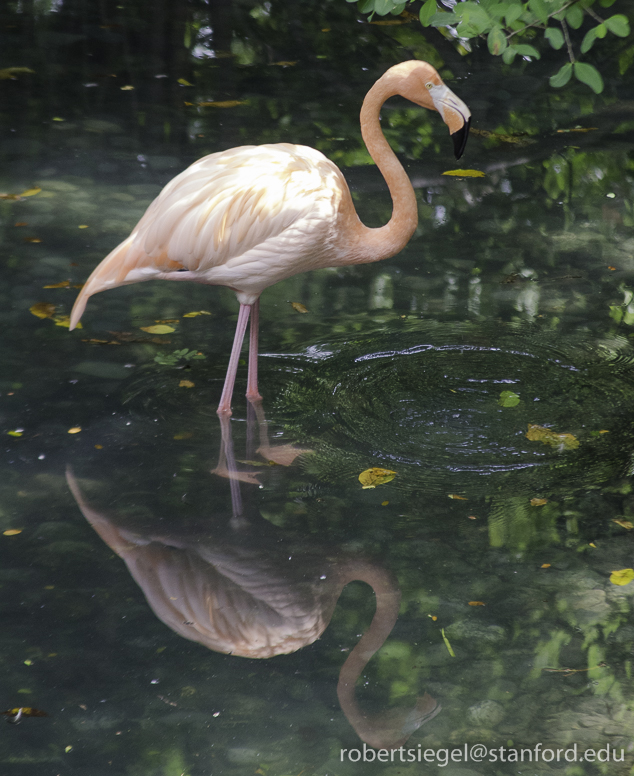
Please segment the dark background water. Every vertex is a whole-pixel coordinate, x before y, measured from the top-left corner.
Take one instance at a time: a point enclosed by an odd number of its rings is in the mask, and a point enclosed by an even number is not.
[[[340,763],[338,750],[362,745],[336,699],[338,670],[374,615],[375,598],[359,581],[346,587],[323,638],[293,654],[259,660],[226,655],[181,637],[156,617],[123,561],[87,524],[68,488],[64,470],[70,464],[87,499],[129,541],[156,543],[175,568],[193,551],[280,594],[299,618],[321,611],[320,584],[361,562],[398,583],[402,596],[398,623],[357,684],[362,709],[411,708],[425,690],[442,703],[442,711],[411,737],[410,746],[447,747],[469,743],[624,748],[626,761],[613,772],[628,773],[633,760],[632,585],[613,585],[610,572],[632,567],[632,328],[634,324],[634,87],[628,62],[632,39],[594,48],[591,56],[607,82],[599,97],[579,83],[559,92],[547,86],[559,54],[506,68],[482,50],[462,58],[449,41],[417,24],[369,25],[345,2],[58,2],[7,2],[0,13],[0,68],[30,68],[0,82],[0,193],[29,197],[0,199],[0,434],[0,529],[0,565],[1,711],[29,705],[49,714],[4,727],[0,742],[3,774],[179,774],[422,773],[420,765]],[[127,235],[163,184],[200,156],[240,144],[293,141],[318,148],[343,168],[362,220],[375,227],[390,219],[390,197],[361,140],[357,116],[363,96],[386,67],[409,58],[428,59],[472,110],[474,131],[459,166],[485,171],[483,179],[441,176],[456,166],[446,128],[435,117],[396,98],[383,109],[383,130],[407,168],[419,201],[420,227],[405,251],[384,263],[304,274],[266,290],[262,297],[261,376],[270,446],[258,454],[247,438],[244,370],[240,371],[231,425],[237,457],[262,486],[243,484],[248,530],[232,528],[229,480],[213,475],[221,439],[216,410],[232,339],[238,303],[228,289],[156,282],[122,288],[91,298],[80,331],[58,325],[93,266]],[[396,471],[393,481],[364,491],[357,475],[373,465]],[[574,437],[571,447],[526,438],[529,423]],[[446,774],[515,773],[517,765],[448,765]],[[286,466],[267,465],[287,443],[311,450]],[[164,319],[179,319],[174,334],[152,336],[140,330]],[[50,317],[38,318],[29,309],[40,302],[56,306]],[[502,390],[518,393],[519,405],[501,406]],[[206,356],[191,362],[173,355],[183,348]],[[597,773],[596,765],[578,762],[576,773]],[[565,767],[533,762],[531,773]],[[630,13],[630,3],[616,3],[613,12]]]

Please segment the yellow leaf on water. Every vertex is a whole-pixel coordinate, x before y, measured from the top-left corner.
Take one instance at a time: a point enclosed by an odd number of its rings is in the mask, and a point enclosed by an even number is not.
[[[300,313],[304,314],[309,312],[309,310],[302,304],[298,302],[292,302],[291,305],[298,313]]]
[[[528,424],[528,433],[524,436],[531,441],[539,441],[561,451],[575,449],[579,447],[579,442],[574,435],[567,433],[557,433],[548,428],[535,424]]]
[[[70,434],[75,434],[80,432],[81,431],[81,427],[73,427],[69,429],[67,433]]]
[[[634,528],[634,524],[632,522],[622,519],[613,519],[612,522],[615,523],[628,530],[630,530]]]
[[[23,227],[28,225],[28,222],[16,222],[15,224],[14,222],[14,227]]]
[[[180,433],[174,435],[173,438],[175,440],[182,440],[189,439],[193,437],[193,432],[178,432]]]
[[[448,494],[448,496],[450,499],[457,500],[469,500],[466,497],[455,494]]]
[[[17,74],[22,73],[34,73],[35,71],[27,67],[7,67],[9,68],[0,69],[0,80],[15,79]]]
[[[78,228],[81,229],[85,229],[89,228],[89,225],[81,224],[83,225],[78,225]]]
[[[24,191],[19,195],[22,197],[29,197],[34,196],[40,193],[43,190],[39,187],[33,187]]]
[[[442,175],[454,176],[461,177],[485,177],[485,173],[481,171],[477,170],[467,169],[459,169],[457,170],[452,170],[443,172]]]
[[[364,489],[371,489],[391,481],[396,476],[396,472],[378,467],[374,467],[366,470],[361,473],[358,478]]]
[[[479,601],[469,601],[468,604],[470,606],[483,606],[487,605],[483,602]]]
[[[64,748],[65,753],[69,753],[73,749],[72,745],[69,745]]]
[[[67,315],[58,315],[53,318],[55,325],[66,328],[70,328],[70,317]],[[76,323],[76,328],[79,329],[83,328],[81,322]]]
[[[185,86],[194,86],[184,78],[180,78],[178,79],[177,80],[177,84],[178,83]]]
[[[456,656],[447,637],[446,637],[444,629],[441,629],[441,635],[450,655],[451,656],[455,658]]]
[[[551,564],[547,563],[545,563],[541,565],[540,568],[544,569],[552,567],[551,566]]]
[[[385,506],[389,505],[389,501],[386,500],[386,501],[381,502],[381,506]]]
[[[52,318],[55,313],[55,305],[48,303],[36,303],[29,308],[30,312],[37,317],[42,319],[47,318]]]
[[[66,280],[55,284],[49,284],[42,287],[45,289],[66,288],[70,286],[70,281]]]
[[[20,534],[22,531],[22,529],[8,529],[3,532],[3,535],[8,536],[12,536]]]
[[[16,430],[11,430],[7,432],[7,434],[13,437],[20,437],[24,434],[23,429],[14,429]]]
[[[134,86],[130,85],[126,85],[121,87],[120,86],[120,90],[129,91],[134,90]]]
[[[613,571],[610,576],[610,582],[616,585],[620,586],[624,586],[630,583],[634,578],[634,569],[630,568],[626,569],[617,570]]]
[[[95,446],[94,444],[94,448],[99,450],[103,449],[103,445],[99,444],[96,444]]]
[[[140,327],[141,330],[151,334],[165,334],[174,332],[175,330],[173,326],[158,324],[160,325],[156,325],[147,327]]]
[[[29,243],[40,243],[42,242],[41,238],[33,237],[28,237],[23,239],[23,241]]]
[[[195,383],[189,380],[185,379],[184,379],[179,382],[179,387],[192,388],[195,386]]]
[[[545,505],[548,501],[548,499],[542,498],[532,498],[530,501],[531,506],[540,506]]]
[[[227,100],[225,101],[213,101],[201,102],[197,103],[198,106],[203,107],[230,108],[238,106],[247,103],[243,100]]]
[[[183,315],[184,318],[193,318],[202,315],[212,315],[211,313],[205,310],[201,310],[199,311],[194,311]]]
[[[53,116],[52,121],[59,122],[64,122],[65,120],[64,118],[60,117],[54,117]]]

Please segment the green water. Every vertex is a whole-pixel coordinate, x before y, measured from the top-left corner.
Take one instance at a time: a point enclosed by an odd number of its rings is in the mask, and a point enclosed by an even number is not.
[[[0,435],[0,711],[31,706],[48,714],[1,725],[0,772],[12,776],[191,776],[404,774],[630,774],[634,765],[634,584],[616,585],[610,574],[634,566],[632,472],[634,444],[634,84],[622,57],[631,39],[596,57],[607,86],[599,97],[580,84],[559,92],[547,87],[555,59],[506,68],[481,51],[467,59],[417,24],[389,27],[359,23],[354,7],[343,3],[92,3],[7,3],[0,13],[0,67],[30,67],[0,82],[0,194],[27,196],[0,198]],[[245,404],[246,368],[241,365],[230,424],[244,505],[238,520],[220,455],[221,431],[216,412],[237,316],[236,296],[227,289],[161,282],[137,284],[91,297],[79,331],[59,324],[91,270],[132,228],[165,183],[199,156],[240,144],[297,141],[320,149],[343,168],[363,222],[376,227],[390,219],[390,198],[361,141],[357,115],[363,95],[387,66],[414,56],[431,60],[473,112],[473,132],[459,167],[484,171],[481,179],[442,176],[456,167],[446,129],[436,117],[397,99],[383,109],[383,130],[407,168],[419,201],[420,227],[404,252],[386,262],[298,275],[263,292],[261,303],[261,389],[267,424],[259,426]],[[362,716],[411,709],[427,691],[443,708],[417,730],[415,715],[407,748],[440,750],[482,744],[489,748],[624,749],[624,762],[475,762],[349,762],[339,751],[363,747]],[[385,605],[398,620],[356,682],[356,712],[336,695],[340,669],[374,616],[376,598],[368,585],[355,580],[337,597],[339,583],[362,577],[384,585]],[[205,619],[223,633],[236,619],[263,641],[287,638],[299,650],[261,660],[212,649],[196,629]],[[392,481],[364,490],[357,476],[372,466],[395,472]],[[165,607],[190,595],[193,609],[168,616]],[[176,331],[156,336],[141,330],[167,319]],[[85,503],[83,516],[66,480],[68,466]],[[50,304],[42,318],[30,309]]]

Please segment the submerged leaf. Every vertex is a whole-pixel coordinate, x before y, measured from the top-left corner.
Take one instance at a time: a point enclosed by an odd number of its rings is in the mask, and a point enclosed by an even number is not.
[[[620,586],[624,586],[628,584],[634,580],[634,569],[628,568],[629,569],[624,569],[612,571],[610,578],[610,582],[616,585]]]
[[[378,467],[374,467],[366,470],[361,473],[358,478],[364,489],[371,489],[391,481],[396,476],[396,472]]]
[[[456,656],[447,637],[446,637],[444,629],[441,629],[441,635],[450,655],[451,656],[455,658]]]
[[[292,302],[291,305],[298,313],[300,313],[304,314],[309,312],[309,311],[302,303],[296,302]]]
[[[627,530],[631,530],[634,528],[634,524],[631,522],[627,520],[621,519],[613,519],[612,522],[615,523],[619,525]]]
[[[530,502],[531,506],[538,507],[536,506],[541,506],[545,505],[548,501],[548,499],[542,498],[532,498]]]
[[[27,197],[34,196],[40,193],[42,190],[41,188],[36,186],[21,192],[20,196],[23,197]]]
[[[246,101],[242,100],[227,100],[223,101],[211,101],[195,103],[200,107],[230,108],[245,104],[246,104]]]
[[[192,388],[196,385],[196,384],[189,380],[185,379],[184,379],[179,382],[179,387]]]
[[[501,392],[498,404],[503,407],[508,408],[517,406],[520,402],[520,396],[516,393],[510,390],[506,390]]]
[[[0,69],[0,80],[15,79],[17,74],[22,73],[35,73],[35,71],[27,67],[7,67],[9,68]]]
[[[42,319],[47,318],[51,318],[54,316],[56,308],[55,305],[48,303],[36,303],[29,308],[30,312],[37,317]]]

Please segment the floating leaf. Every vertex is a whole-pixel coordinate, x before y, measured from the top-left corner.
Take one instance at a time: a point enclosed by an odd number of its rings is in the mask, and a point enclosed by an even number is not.
[[[224,101],[211,101],[195,103],[199,106],[202,107],[229,108],[230,108],[245,104],[246,104],[246,101],[236,100],[228,100]]]
[[[442,175],[454,176],[465,177],[485,177],[485,173],[481,171],[477,170],[465,169],[459,169],[457,170],[452,170],[443,172]]]
[[[556,133],[584,133],[598,130],[598,127],[575,127],[577,128],[563,129],[558,129]]]
[[[11,430],[7,432],[7,434],[13,437],[22,437],[24,432],[23,429],[14,429],[16,430]]]
[[[89,228],[89,225],[81,224],[83,225],[78,225],[78,228],[81,229],[85,229]]]
[[[177,78],[177,83],[184,86],[194,86],[184,78],[179,78],[178,80]]]
[[[193,437],[193,432],[178,432],[180,433],[174,435],[173,438],[175,440],[182,440],[189,439]]]
[[[24,197],[29,197],[34,196],[40,193],[43,190],[39,187],[33,187],[31,188],[26,190],[22,192],[19,196]]]
[[[55,305],[48,303],[36,303],[29,308],[30,312],[37,317],[42,319],[47,318],[51,318],[54,316],[56,308]]]
[[[528,424],[528,431],[525,437],[531,441],[539,441],[543,443],[556,448],[561,451],[575,449],[579,447],[579,441],[572,434],[566,433],[557,433],[545,427],[534,424]]]
[[[545,563],[540,566],[541,569],[551,568],[551,564],[547,563]]]
[[[66,328],[70,328],[70,316],[66,315],[58,315],[53,318],[55,325]],[[75,327],[75,328],[79,329],[83,328],[81,322],[78,322]]]
[[[0,714],[11,717],[15,717],[19,715],[26,717],[45,717],[49,715],[47,713],[38,709],[30,707],[18,707],[6,711],[0,712]]]
[[[634,524],[631,522],[627,520],[623,519],[613,519],[612,522],[617,524],[626,529],[627,530],[631,530],[634,528]]]
[[[468,604],[470,606],[483,606],[487,605],[483,602],[479,601],[469,601]]]
[[[610,582],[616,585],[620,586],[624,586],[630,583],[634,578],[634,569],[628,568],[629,569],[624,569],[612,571],[610,578]]]
[[[538,141],[526,134],[507,134],[472,128],[470,130],[470,134],[481,136],[485,138],[522,146],[534,144]]]
[[[385,506],[389,505],[389,501],[386,500],[386,501],[381,502],[381,506]]]
[[[27,67],[7,67],[9,68],[0,69],[0,80],[15,79],[17,74],[24,73],[35,73],[35,71]]]
[[[120,90],[129,91],[134,90],[134,86],[130,85],[126,85],[121,87],[120,86]]]
[[[201,310],[199,311],[194,311],[183,315],[184,318],[193,318],[202,315],[211,315],[213,314],[205,310]]]
[[[302,304],[298,302],[292,302],[291,305],[298,313],[300,313],[304,314],[309,312],[309,310]]]
[[[453,500],[462,500],[464,501],[469,500],[465,497],[460,495],[454,494],[448,494],[448,497]]]
[[[501,391],[498,403],[500,406],[508,408],[517,406],[520,402],[520,396],[516,393],[509,390]]]
[[[281,61],[270,63],[269,62],[270,66],[276,66],[285,67],[294,66],[297,64],[298,60],[294,60],[296,61]]]
[[[548,499],[542,498],[532,498],[530,501],[531,506],[541,506],[545,505],[548,501]]]
[[[173,333],[175,330],[175,328],[171,326],[162,324],[146,327],[140,327],[141,330],[151,334],[164,334]]]
[[[23,241],[29,243],[40,243],[42,242],[41,238],[33,237],[28,237],[23,239]]]
[[[386,469],[377,467],[373,467],[366,470],[361,473],[358,478],[364,489],[371,489],[391,481],[396,476],[396,472]]]
[[[189,380],[185,379],[184,379],[179,382],[179,387],[192,388],[195,386],[195,383]]]
[[[441,635],[450,655],[451,656],[455,658],[456,656],[447,637],[446,637],[444,629],[441,629]]]
[[[180,319],[176,318],[178,319],[163,319],[155,320],[155,323],[158,324],[166,325],[177,324],[180,322]]]
[[[14,227],[23,227],[28,225],[28,222],[16,222],[14,225]]]
[[[70,287],[70,281],[66,280],[55,284],[49,284],[42,287],[45,289],[67,288]]]
[[[68,430],[67,434],[75,434],[81,432],[81,427],[73,427],[69,429]]]
[[[12,536],[20,534],[22,531],[22,529],[8,529],[4,531],[3,530],[3,535],[8,536]]]

